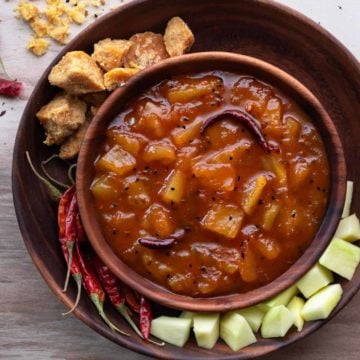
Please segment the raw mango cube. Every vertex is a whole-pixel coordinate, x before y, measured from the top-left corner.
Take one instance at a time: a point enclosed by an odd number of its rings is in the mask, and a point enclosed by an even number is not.
[[[145,212],[144,217],[142,223],[143,227],[153,233],[157,234],[161,237],[167,237],[171,235],[175,231],[176,227],[173,220],[171,216],[171,212],[163,206],[154,202]]]
[[[243,309],[236,311],[239,315],[243,316],[250,326],[253,331],[256,332],[259,330],[265,314],[262,310],[255,306],[252,307]]]
[[[174,169],[166,179],[166,185],[161,190],[161,195],[163,200],[168,203],[172,202],[177,203],[181,201],[185,193],[186,179],[186,175],[182,171]]]
[[[339,284],[334,284],[326,287],[321,290],[308,299],[305,304],[301,312],[302,318],[306,321],[310,321],[322,319],[326,319],[337,305],[341,298],[343,291]]]
[[[298,281],[297,286],[301,293],[307,298],[308,298],[322,288],[333,282],[333,276],[331,272],[327,269],[318,263],[311,269]]]
[[[294,118],[290,116],[287,116],[285,119],[285,123],[287,128],[287,132],[289,136],[293,141],[297,139],[301,131],[302,126],[299,121],[298,121]]]
[[[185,126],[185,128],[181,127],[179,128],[175,128],[171,133],[172,139],[175,145],[179,148],[189,144],[191,141],[199,135],[202,123],[198,121],[195,121]]]
[[[229,145],[223,149],[211,154],[212,155],[208,158],[209,163],[231,163],[229,164],[236,163],[240,159],[245,152],[245,151],[251,147],[251,143],[250,143],[246,141],[242,141],[244,142],[240,142],[230,145]]]
[[[295,318],[294,324],[296,327],[298,332],[299,332],[303,329],[304,321],[304,320],[301,315],[301,312],[304,306],[305,302],[302,298],[296,296],[288,303],[287,308],[294,314]]]
[[[254,211],[257,204],[267,183],[267,178],[263,175],[259,175],[245,187],[241,203],[243,209],[247,215],[251,215]]]
[[[174,146],[170,142],[162,141],[155,141],[148,144],[144,150],[143,155],[143,160],[148,163],[151,162],[158,162],[165,165],[169,165],[176,160],[176,155]]]
[[[216,77],[207,77],[207,79],[191,79],[187,83],[180,86],[175,86],[169,90],[167,96],[168,100],[171,104],[178,103],[185,103],[193,101],[210,94],[219,87],[222,83],[221,79]]]
[[[193,318],[194,326],[193,328],[198,347],[200,347],[208,349],[212,349],[218,339],[219,335],[219,331],[220,313],[196,313]]]
[[[229,238],[235,238],[241,226],[243,219],[244,215],[241,209],[235,206],[231,205],[224,205],[218,204],[208,211],[208,212],[201,221],[201,225],[208,230],[212,231],[225,236]]]
[[[280,210],[280,205],[276,203],[272,203],[265,211],[263,217],[262,223],[261,226],[264,230],[268,231],[271,230],[272,227]]]
[[[355,245],[348,242],[344,240],[337,238],[333,238],[333,239],[319,260],[320,264],[339,275],[349,280],[351,280],[360,261],[360,248]]]
[[[223,315],[220,322],[220,336],[223,341],[234,351],[238,351],[238,350],[258,341],[253,333],[251,328],[245,318],[239,314],[234,312],[230,312]]]
[[[149,192],[149,185],[144,181],[140,179],[135,176],[130,176],[125,178],[123,182],[124,186],[124,191],[126,191],[127,196],[126,200],[132,207],[139,208],[145,208],[149,206],[151,199]]]
[[[233,168],[230,164],[212,164],[201,161],[196,163],[192,167],[192,171],[195,176],[199,181],[201,185],[214,191],[224,191],[228,192],[234,190],[236,173]]]
[[[309,164],[307,160],[305,159],[300,159],[294,163],[291,163],[288,169],[288,174],[289,182],[293,188],[300,188],[306,181],[309,177],[311,173],[311,169]]]
[[[286,186],[287,182],[287,174],[285,166],[281,163],[281,159],[279,159],[273,155],[269,155],[261,158],[262,163],[265,169],[274,173],[274,174],[278,180],[279,184],[282,186]]]
[[[360,239],[360,222],[356,214],[347,217],[341,220],[335,234],[335,237],[341,238],[341,239],[352,242]]]
[[[120,131],[116,129],[110,129],[107,134],[108,137],[111,138],[125,150],[134,156],[137,156],[140,151],[146,142],[148,141],[147,138],[142,135],[133,133],[131,133],[124,131]]]
[[[116,174],[121,176],[126,174],[132,170],[136,164],[136,160],[131,154],[124,150],[122,148],[120,145],[115,145],[104,155],[100,158],[96,165],[100,169],[104,171],[116,173]]]
[[[270,309],[266,314],[263,321],[261,328],[261,334],[263,338],[284,337],[295,322],[295,315],[288,309],[283,305],[279,305]]]
[[[91,191],[95,198],[96,198],[100,200],[108,200],[117,198],[118,193],[116,177],[111,174],[105,174],[94,180],[91,186]]]
[[[188,311],[183,311],[182,313],[181,311],[180,318],[190,319],[191,321],[191,327],[193,327],[193,321],[195,314],[194,312]]]
[[[258,238],[255,244],[256,247],[259,253],[269,260],[273,260],[279,256],[280,252],[280,246],[275,240],[266,238]]]
[[[341,217],[344,218],[349,216],[350,214],[350,210],[352,201],[353,193],[353,182],[351,181],[347,181],[346,191],[346,195],[344,205],[343,212]]]
[[[258,260],[254,253],[254,251],[248,245],[244,250],[244,257],[239,258],[239,270],[242,280],[248,283],[256,281],[258,277]]]
[[[183,347],[188,340],[190,334],[191,320],[189,319],[165,316],[161,316],[152,320],[150,333],[154,336],[166,342],[179,347]]]
[[[192,101],[202,97],[203,96],[208,95],[212,93],[212,88],[202,88],[190,87],[186,89],[180,89],[170,90],[168,93],[168,100],[171,104],[178,103],[184,103]]]
[[[274,297],[256,306],[258,307],[265,312],[268,311],[272,308],[277,306],[282,305],[286,306],[293,297],[298,293],[298,289],[296,285],[293,285],[284,291],[280,293]]]

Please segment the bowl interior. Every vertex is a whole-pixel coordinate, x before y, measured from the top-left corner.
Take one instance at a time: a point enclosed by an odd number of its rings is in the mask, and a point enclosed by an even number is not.
[[[340,217],[345,195],[346,168],[342,146],[335,127],[326,111],[312,93],[290,75],[271,65],[257,59],[246,56],[220,52],[209,52],[207,53],[196,53],[170,59],[142,71],[127,82],[125,86],[114,91],[100,108],[91,123],[87,132],[79,155],[76,180],[79,206],[85,229],[94,249],[102,259],[119,278],[128,285],[152,300],[168,307],[196,311],[223,311],[250,306],[260,302],[287,288],[295,282],[314,264],[329,242],[334,232]],[[197,298],[195,302],[192,297],[176,294],[144,278],[126,265],[112,250],[102,234],[101,228],[97,220],[90,187],[94,174],[93,164],[97,156],[97,150],[105,137],[105,131],[110,123],[121,111],[127,103],[155,84],[174,75],[187,74],[211,70],[221,70],[235,73],[251,75],[277,88],[298,104],[310,118],[319,131],[324,143],[328,158],[330,169],[330,179],[331,183],[328,206],[322,223],[314,239],[302,256],[284,273],[269,284],[243,294],[235,294],[206,298]]]

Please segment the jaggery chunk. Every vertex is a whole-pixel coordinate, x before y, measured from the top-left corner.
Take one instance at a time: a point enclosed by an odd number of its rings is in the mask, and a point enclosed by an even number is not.
[[[46,132],[46,138],[44,142],[47,145],[60,144],[83,124],[85,120],[86,107],[87,107],[85,103],[72,95],[64,93],[60,93],[52,100],[41,108],[36,115]]]
[[[89,121],[85,121],[76,131],[76,132],[67,139],[61,146],[59,156],[63,159],[70,159],[75,157],[79,152],[84,136],[89,124]]]
[[[138,68],[143,69],[169,57],[169,55],[167,51],[161,34],[156,34],[152,32],[146,32],[133,35],[130,40],[133,44],[128,53],[125,60],[124,65],[125,67],[134,68]]]
[[[122,85],[131,77],[137,73],[140,69],[136,68],[115,68],[105,73],[104,78],[104,84],[107,90],[110,91],[114,90],[117,87]]]
[[[132,45],[132,42],[127,40],[113,40],[109,38],[97,42],[99,43],[94,44],[94,51],[92,57],[105,71],[109,71],[115,68],[122,66],[124,62],[125,57],[129,51]]]
[[[172,57],[181,55],[189,51],[195,40],[194,36],[192,32],[186,23],[179,17],[173,17],[168,23],[165,32],[164,37],[164,41],[168,54]]]
[[[103,76],[102,72],[94,60],[89,55],[82,51],[73,51],[65,54],[58,64],[54,66],[50,73],[48,78],[50,83],[63,89],[68,93],[76,95],[106,90],[103,83]]]

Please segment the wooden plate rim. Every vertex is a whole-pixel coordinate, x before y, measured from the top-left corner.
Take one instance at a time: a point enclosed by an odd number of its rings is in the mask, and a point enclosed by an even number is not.
[[[24,126],[26,122],[26,114],[29,110],[41,83],[45,82],[50,70],[69,49],[76,46],[85,36],[85,32],[106,22],[109,17],[117,14],[129,8],[140,6],[144,3],[150,2],[153,0],[134,0],[130,3],[124,4],[117,9],[101,17],[76,36],[53,60],[40,78],[32,93],[24,110],[23,115],[20,121],[15,141],[12,166],[12,188],[15,211],[20,230],[26,247],[36,267],[55,295],[69,308],[72,303],[71,299],[65,294],[61,290],[51,279],[51,275],[44,266],[44,262],[33,250],[33,244],[27,224],[25,220],[26,212],[22,210],[24,207],[20,189],[21,185],[18,178],[18,173],[22,170],[17,167],[17,160],[24,156],[19,151],[19,145],[24,132]],[[360,77],[360,66],[358,61],[345,46],[330,33],[315,22],[297,11],[292,9],[286,5],[280,4],[272,0],[252,0],[253,3],[257,3],[265,5],[273,9],[284,13],[291,18],[296,18],[316,32],[319,33],[336,47],[344,57],[351,70],[358,74],[358,80]],[[167,353],[162,354],[154,349],[151,345],[143,344],[139,345],[123,337],[121,338],[115,336],[110,330],[89,318],[86,312],[77,309],[74,313],[77,317],[90,327],[108,339],[129,349],[135,351],[151,356],[155,356],[159,358],[168,359]],[[349,284],[349,286],[337,307],[328,319],[311,323],[306,326],[303,331],[281,341],[276,343],[276,346],[262,353],[263,355],[284,347],[302,339],[322,327],[342,309],[353,297],[360,288],[360,281],[356,284]],[[234,354],[228,355],[211,356],[211,358],[220,360],[231,359],[243,359],[245,358],[241,352],[234,352]],[[172,359],[187,359],[178,353]],[[210,356],[203,356],[196,359],[208,359]],[[259,355],[245,357],[252,358]]]

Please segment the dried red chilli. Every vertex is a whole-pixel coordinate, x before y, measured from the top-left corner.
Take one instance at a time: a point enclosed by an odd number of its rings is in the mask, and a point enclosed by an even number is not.
[[[97,273],[99,277],[100,281],[106,292],[112,304],[117,310],[125,319],[133,329],[139,337],[144,338],[143,334],[138,328],[129,314],[129,310],[125,304],[125,297],[121,292],[119,288],[119,284],[118,280],[115,276],[106,265],[102,263],[102,262],[96,254],[94,254],[94,265]],[[164,343],[158,343],[149,339],[148,340],[152,343],[163,347]]]
[[[209,126],[222,119],[229,116],[240,122],[250,130],[253,134],[261,147],[264,151],[268,153],[272,151],[279,151],[279,148],[275,145],[268,142],[265,138],[262,132],[261,127],[257,119],[248,113],[244,111],[237,109],[231,109],[219,112],[212,116],[206,119],[201,128],[201,135]]]
[[[146,237],[138,239],[138,242],[143,246],[147,248],[154,249],[168,249],[179,239],[185,236],[185,230],[183,229],[178,229],[172,236],[168,237],[170,238],[160,239],[156,237]]]
[[[143,246],[150,249],[167,249],[171,247],[175,242],[177,238],[158,239],[160,238],[152,237],[145,237],[139,239],[138,242]]]
[[[15,97],[19,96],[20,92],[22,88],[22,83],[17,81],[9,80],[1,78],[0,79],[0,95],[5,95],[9,97]]]
[[[85,289],[89,296],[91,300],[97,309],[100,316],[109,327],[114,331],[126,336],[130,336],[129,334],[121,330],[112,323],[105,314],[104,309],[105,293],[97,276],[96,275],[93,263],[90,257],[85,255],[80,248],[79,242],[75,242],[75,247],[77,256],[79,260],[80,267],[83,278],[83,282]]]
[[[131,289],[127,287],[124,287],[125,300],[128,305],[129,305],[130,309],[139,314],[140,312],[140,303],[136,296],[135,292]]]
[[[146,299],[145,297],[141,296],[140,303],[140,328],[141,332],[143,335],[144,339],[148,340],[150,332],[152,317],[151,305],[150,304]]]
[[[59,239],[64,257],[68,265],[70,272],[76,283],[77,287],[77,295],[73,307],[67,312],[62,315],[66,315],[72,312],[76,307],[80,301],[82,276],[77,256],[74,253],[72,256],[72,261],[69,267],[69,253],[67,245],[66,232],[66,220],[68,211],[73,197],[75,193],[75,187],[72,187],[66,190],[60,199],[58,209],[58,217],[59,235]]]
[[[78,240],[78,234],[77,219],[78,213],[77,196],[75,190],[72,193],[71,201],[70,202],[66,216],[65,225],[64,243],[65,243],[68,253],[67,272],[63,291],[66,291],[70,277],[70,273],[72,262],[75,242]]]
[[[76,215],[76,219],[77,235],[77,239],[79,242],[83,242],[87,241],[81,219],[79,212]]]

